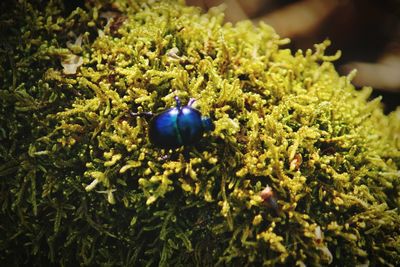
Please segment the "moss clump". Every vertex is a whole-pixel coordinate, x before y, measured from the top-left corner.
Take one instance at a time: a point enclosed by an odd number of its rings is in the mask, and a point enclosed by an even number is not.
[[[398,266],[400,262],[399,170],[400,160],[400,109],[387,116],[383,114],[379,98],[369,102],[369,87],[357,92],[351,83],[351,77],[339,77],[331,62],[339,55],[325,56],[328,41],[315,46],[315,50],[299,51],[293,54],[282,47],[288,40],[281,39],[268,25],[253,26],[250,22],[223,25],[221,12],[216,9],[205,15],[180,3],[164,1],[121,1],[89,1],[86,7],[68,12],[58,0],[44,4],[38,1],[1,2],[1,9],[10,11],[1,15],[0,87],[0,184],[1,194],[0,261],[14,265],[55,263],[68,266],[85,265],[185,265],[214,266],[275,265]],[[182,150],[164,151],[153,146],[147,139],[147,120],[133,117],[130,112],[152,111],[159,112],[173,105],[176,94],[185,104],[191,96],[197,99],[197,108],[214,120],[217,129],[188,149],[190,158],[183,157]],[[274,195],[264,201],[260,193],[267,185]]]

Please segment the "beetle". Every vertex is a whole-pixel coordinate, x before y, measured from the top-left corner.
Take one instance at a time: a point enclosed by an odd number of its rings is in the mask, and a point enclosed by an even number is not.
[[[179,98],[175,95],[176,106],[166,110],[154,116],[151,112],[143,113],[132,113],[132,115],[145,115],[152,116],[149,125],[149,132],[148,134],[150,142],[159,148],[172,149],[178,148],[184,146],[192,145],[199,141],[205,132],[213,131],[215,127],[211,119],[202,115],[200,111],[191,106],[196,101],[191,98],[186,106],[182,106]]]

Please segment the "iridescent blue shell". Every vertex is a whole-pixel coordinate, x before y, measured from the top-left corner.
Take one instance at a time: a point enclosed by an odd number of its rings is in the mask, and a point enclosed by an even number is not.
[[[200,111],[189,106],[181,107],[178,98],[177,100],[177,107],[171,108],[157,115],[150,120],[149,135],[150,142],[156,146],[162,148],[169,148],[173,149],[178,147],[191,145],[200,140],[204,133],[208,131],[212,131],[214,129],[214,125],[209,117],[203,117]]]

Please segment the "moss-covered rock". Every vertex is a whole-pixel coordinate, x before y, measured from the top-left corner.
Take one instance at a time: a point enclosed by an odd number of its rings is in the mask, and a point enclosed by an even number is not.
[[[400,110],[384,116],[379,99],[369,101],[370,87],[357,91],[351,83],[351,77],[339,77],[331,61],[339,57],[324,55],[328,41],[315,46],[314,50],[292,52],[284,47],[288,40],[282,39],[266,24],[255,26],[246,21],[235,25],[223,24],[223,17],[217,8],[204,15],[198,9],[167,1],[88,1],[85,7],[68,12],[60,1],[32,1],[1,2],[0,8],[9,11],[1,15],[0,86],[0,216],[0,261],[14,265],[31,264],[43,266],[49,263],[71,266],[83,265],[140,266],[160,265],[175,266],[220,266],[271,265],[398,266],[400,262],[400,172]],[[197,99],[197,109],[214,120],[216,129],[202,138],[196,145],[171,151],[161,150],[150,143],[147,137],[148,119],[132,116],[132,112],[160,112],[174,105],[174,96],[179,96],[184,105],[192,97]]]

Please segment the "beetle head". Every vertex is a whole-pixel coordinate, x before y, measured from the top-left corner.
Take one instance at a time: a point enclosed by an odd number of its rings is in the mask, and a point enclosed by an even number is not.
[[[202,117],[202,124],[204,131],[213,131],[215,128],[215,126],[211,119],[208,117]]]

